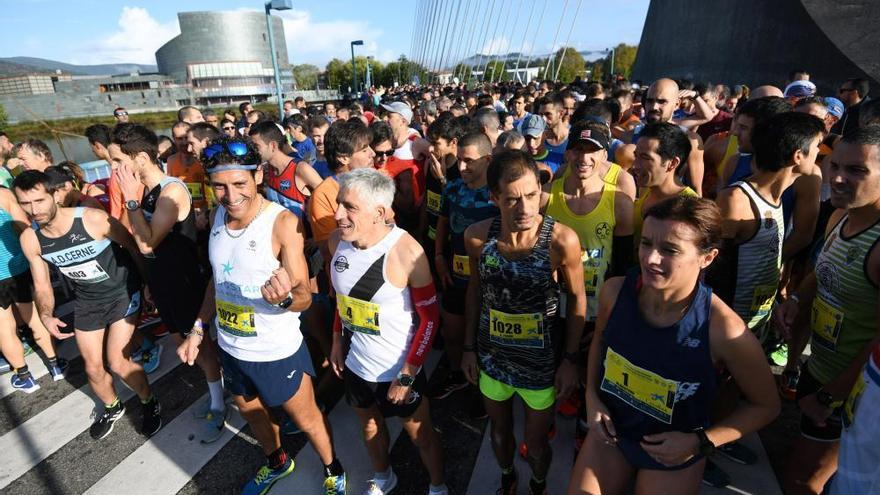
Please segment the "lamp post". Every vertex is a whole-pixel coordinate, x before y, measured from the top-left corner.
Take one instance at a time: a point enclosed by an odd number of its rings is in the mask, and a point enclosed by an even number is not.
[[[614,62],[615,48],[610,48],[605,51],[610,51],[610,73],[609,77],[611,81],[613,81],[614,69]]]
[[[270,49],[271,61],[272,59],[276,91],[276,94],[279,111],[279,120],[284,120],[283,107],[283,100],[281,80],[274,41],[274,36],[270,13],[270,10],[287,10],[292,9],[292,0],[270,0],[265,3],[265,10]]]
[[[354,46],[359,45],[357,46],[361,46],[364,44],[363,40],[356,40],[351,42],[351,47],[352,67],[353,71],[352,78],[352,89],[356,95],[358,91],[357,88],[357,73],[355,59],[354,50]]]

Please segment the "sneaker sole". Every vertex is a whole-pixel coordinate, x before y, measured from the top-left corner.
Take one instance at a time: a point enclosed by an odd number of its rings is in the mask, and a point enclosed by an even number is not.
[[[277,476],[273,481],[262,490],[260,491],[258,495],[264,495],[269,492],[272,487],[280,480],[293,473],[295,468],[295,464],[291,459],[291,468],[282,474]]]
[[[110,428],[104,434],[99,437],[91,437],[95,440],[100,440],[108,436],[112,432],[116,422],[124,415],[126,410],[124,408],[111,419],[110,424]]]
[[[383,495],[388,495],[392,493],[396,488],[398,484],[398,479],[395,474],[393,481],[394,481],[392,485],[388,488],[383,490]]]
[[[41,388],[40,384],[36,384],[34,386],[25,388],[26,387],[15,387],[13,384],[13,389],[21,391],[30,394],[35,392]]]
[[[469,384],[466,382],[455,387],[445,390],[440,394],[433,396],[428,397],[436,400],[441,400],[446,398],[458,391],[465,389]]]

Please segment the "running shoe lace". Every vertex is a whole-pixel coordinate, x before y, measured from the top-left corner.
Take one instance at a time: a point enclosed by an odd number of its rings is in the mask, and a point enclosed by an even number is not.
[[[325,479],[324,483],[325,495],[338,495],[339,491],[338,489],[337,482],[339,476],[330,476]]]
[[[271,469],[267,466],[262,466],[258,472],[255,478],[255,483],[258,485],[262,484],[271,474]]]

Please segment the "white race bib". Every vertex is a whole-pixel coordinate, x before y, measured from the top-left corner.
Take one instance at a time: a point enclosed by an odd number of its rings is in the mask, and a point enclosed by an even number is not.
[[[80,282],[93,284],[109,279],[109,276],[96,260],[92,260],[81,264],[69,266],[58,266],[59,270],[66,276],[71,279]]]

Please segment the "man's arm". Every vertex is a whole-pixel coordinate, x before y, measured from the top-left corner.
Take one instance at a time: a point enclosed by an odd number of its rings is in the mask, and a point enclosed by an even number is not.
[[[702,197],[702,184],[704,175],[703,148],[702,138],[694,132],[690,132],[688,136],[691,143],[692,148],[687,161],[687,168],[692,186],[695,192]]]
[[[25,213],[21,208],[12,192],[5,188],[0,187],[0,206],[9,213],[13,220],[13,227],[19,235],[30,227],[30,223]]]
[[[408,169],[401,172],[395,177],[396,193],[393,200],[393,208],[397,211],[411,211],[415,206],[415,199],[412,185],[413,183],[414,173],[412,169]]]
[[[708,105],[698,94],[693,97],[695,114],[692,116],[687,117],[676,122],[677,124],[690,130],[695,130],[698,126],[708,122],[715,116],[715,112]]]
[[[555,236],[554,249],[559,260],[558,269],[562,274],[566,282],[567,291],[567,310],[565,348],[565,353],[573,353],[577,352],[586,317],[586,295],[584,291],[583,267],[580,255],[581,248],[579,239],[572,229],[558,222],[555,227]]]
[[[296,167],[296,178],[298,182],[297,187],[302,190],[299,186],[299,184],[303,184],[308,190],[311,193],[323,180],[318,173],[314,169],[309,162],[305,161],[299,162]]]
[[[129,218],[132,225],[132,232],[140,253],[147,254],[152,253],[155,248],[163,241],[180,217],[185,217],[184,212],[188,215],[190,206],[190,198],[189,193],[185,186],[179,185],[175,187],[167,187],[163,189],[156,203],[155,211],[148,222],[141,208],[129,212]]]
[[[792,217],[793,227],[783,243],[782,255],[783,261],[787,261],[800,252],[809,245],[813,238],[820,209],[820,194],[822,179],[817,170],[817,175],[803,175],[797,178],[793,185],[795,189],[795,202]]]
[[[130,254],[138,269],[143,278],[147,275],[143,257],[134,239],[129,231],[117,220],[109,216],[104,210],[90,209],[86,209],[83,216],[84,224],[88,233],[94,238],[107,238],[126,249]]]
[[[721,191],[716,200],[722,215],[722,244],[717,258],[707,270],[706,282],[721,299],[729,305],[733,304],[737,277],[738,245],[739,234],[745,223],[753,218],[749,199],[737,188],[728,188]]]
[[[27,228],[20,237],[20,242],[23,252],[29,263],[33,282],[33,295],[38,314],[42,322],[53,336],[59,339],[68,338],[74,334],[60,334],[58,327],[65,327],[64,323],[54,317],[55,300],[48,265],[42,258],[40,244],[33,229]]]
[[[294,302],[288,307],[289,311],[300,312],[306,310],[311,305],[312,295],[310,289],[307,264],[303,253],[304,247],[302,224],[296,216],[286,211],[279,214],[273,227],[273,244],[278,243],[279,247],[277,252],[281,263],[281,267],[288,277],[290,285],[289,292]],[[285,292],[276,298],[266,299],[270,304],[277,304],[288,297]],[[270,283],[275,284],[275,275]]]

